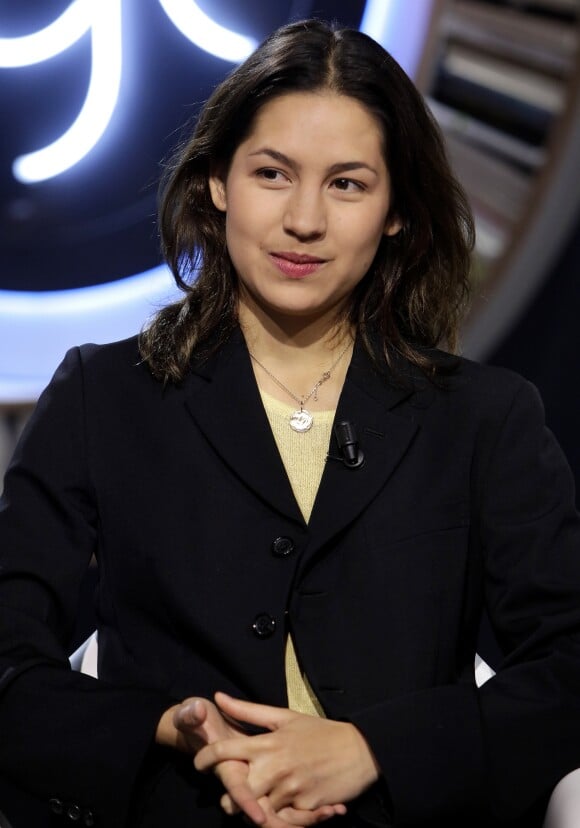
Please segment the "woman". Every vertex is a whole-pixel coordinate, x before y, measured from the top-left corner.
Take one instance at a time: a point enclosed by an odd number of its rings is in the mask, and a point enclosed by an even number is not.
[[[473,227],[465,199],[449,170],[439,134],[413,85],[382,48],[360,33],[308,20],[277,31],[215,91],[168,174],[161,203],[162,247],[186,297],[160,313],[139,340],[71,350],[41,399],[8,473],[2,504],[0,767],[63,817],[108,826],[219,826],[242,818],[273,828],[337,819],[343,825],[488,825],[534,819],[556,781],[580,762],[580,568],[570,472],[543,422],[538,395],[519,377],[453,357],[436,347],[453,348],[464,298]],[[92,553],[98,556],[99,681],[68,671],[66,642],[75,617],[78,588]],[[479,621],[485,604],[506,656],[502,671],[478,691],[473,666]]]

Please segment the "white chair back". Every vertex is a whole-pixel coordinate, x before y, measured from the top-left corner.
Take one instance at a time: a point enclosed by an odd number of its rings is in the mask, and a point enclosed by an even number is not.
[[[98,669],[97,665],[98,657],[98,634],[96,629],[80,646],[69,658],[72,669],[97,678],[98,676]]]
[[[550,799],[542,828],[578,828],[580,824],[580,768],[568,774],[556,785]]]

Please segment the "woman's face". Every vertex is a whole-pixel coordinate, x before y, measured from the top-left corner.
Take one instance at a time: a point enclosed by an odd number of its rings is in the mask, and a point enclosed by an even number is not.
[[[273,99],[259,110],[250,133],[237,149],[224,181],[216,175],[209,180],[213,204],[226,214],[226,236],[229,253],[240,282],[240,310],[251,307],[255,313],[282,321],[285,316],[315,318],[335,314],[368,271],[383,235],[395,234],[400,228],[399,220],[389,215],[391,198],[389,173],[384,158],[381,130],[375,118],[355,99],[330,92],[318,93],[292,93]]]

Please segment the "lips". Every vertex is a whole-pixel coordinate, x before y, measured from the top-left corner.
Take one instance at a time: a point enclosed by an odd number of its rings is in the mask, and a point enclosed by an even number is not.
[[[294,278],[303,278],[313,273],[321,267],[327,260],[307,254],[302,254],[290,252],[276,252],[270,254],[272,260],[277,267],[287,276]]]
[[[299,264],[314,263],[321,263],[325,261],[324,259],[310,255],[290,252],[276,252],[271,255],[280,258]]]

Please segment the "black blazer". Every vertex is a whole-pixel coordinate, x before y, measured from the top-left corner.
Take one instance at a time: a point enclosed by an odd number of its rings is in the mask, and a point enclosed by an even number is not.
[[[180,387],[162,387],[139,361],[136,340],[71,350],[42,397],[12,461],[0,507],[0,769],[47,803],[51,797],[93,813],[97,826],[137,825],[152,828],[233,825],[218,812],[216,781],[193,771],[189,758],[151,746],[156,723],[165,707],[191,694],[210,696],[218,689],[269,704],[285,706],[284,640],[290,628],[303,666],[329,717],[354,721],[369,741],[385,778],[377,788],[396,825],[487,825],[523,814],[580,761],[580,533],[570,472],[544,421],[537,392],[517,375],[463,361],[439,388],[401,362],[404,383],[375,370],[360,345],[356,347],[336,415],[356,423],[366,463],[357,471],[329,458],[308,526],[302,519],[272,437],[240,333],[208,361],[195,367]],[[68,671],[66,642],[75,621],[79,585],[92,554],[98,557],[99,681]],[[473,665],[478,627],[485,604],[506,659],[498,675],[477,691]]]

